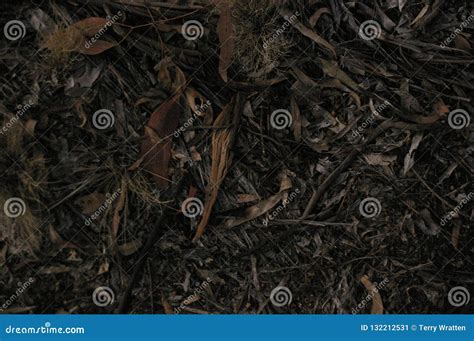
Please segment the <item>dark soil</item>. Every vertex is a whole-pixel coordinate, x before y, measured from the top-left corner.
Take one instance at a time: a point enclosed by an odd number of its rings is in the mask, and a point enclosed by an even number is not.
[[[0,309],[5,313],[194,313],[231,314],[470,313],[474,312],[474,197],[473,178],[474,10],[469,1],[424,0],[347,1],[343,0],[249,1],[190,0],[158,1],[93,0],[1,0],[0,5],[0,208]]]

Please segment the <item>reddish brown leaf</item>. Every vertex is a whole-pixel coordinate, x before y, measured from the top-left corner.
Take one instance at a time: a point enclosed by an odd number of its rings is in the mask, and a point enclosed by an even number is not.
[[[168,166],[171,155],[171,146],[173,133],[177,128],[181,111],[181,107],[179,100],[181,95],[178,94],[162,103],[152,115],[145,129],[145,138],[142,144],[140,157],[138,161],[129,168],[134,171],[140,164],[148,171],[152,173],[157,184],[160,189],[165,188],[169,182],[167,178],[168,174]]]
[[[373,301],[371,309],[371,314],[383,314],[384,309],[382,299],[377,287],[370,281],[367,275],[364,275],[360,280],[361,282],[365,287],[369,293],[373,298]]]
[[[74,28],[80,30],[83,35],[87,37],[91,37],[98,33],[102,28],[106,27],[108,21],[106,18],[96,17],[91,17],[77,22],[72,25],[71,28]]]
[[[219,4],[220,12],[220,16],[217,25],[217,31],[219,38],[220,45],[219,68],[219,73],[224,81],[227,82],[228,78],[227,71],[232,62],[233,53],[235,44],[235,29],[232,20],[231,10],[231,6],[228,1],[224,1]]]
[[[102,53],[107,50],[116,46],[115,44],[107,41],[101,40],[97,40],[87,48],[83,45],[82,44],[77,48],[74,50],[77,52],[88,55],[96,55]]]

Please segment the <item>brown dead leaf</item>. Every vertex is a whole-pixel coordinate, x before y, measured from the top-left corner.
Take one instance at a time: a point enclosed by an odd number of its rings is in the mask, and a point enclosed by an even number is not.
[[[101,193],[95,192],[94,193],[86,195],[80,198],[75,201],[75,204],[81,207],[81,212],[86,215],[90,215],[94,213],[103,203],[105,199],[105,195]]]
[[[420,133],[416,133],[412,140],[412,142],[409,151],[405,156],[404,163],[403,172],[403,174],[405,177],[408,172],[413,166],[415,162],[414,157],[414,153],[423,139],[423,132],[418,132]]]
[[[115,241],[117,236],[120,223],[120,212],[121,212],[123,208],[125,203],[125,199],[127,195],[127,184],[123,178],[122,181],[119,200],[115,207],[112,222],[112,240]]]
[[[239,194],[235,197],[237,197],[237,202],[240,203],[246,203],[255,201],[259,199],[259,196],[258,196],[254,194]]]
[[[454,44],[456,48],[467,51],[471,49],[471,44],[468,39],[467,39],[460,34],[456,36],[454,40]]]
[[[292,123],[292,128],[295,139],[298,143],[301,139],[302,126],[301,119],[301,115],[300,110],[296,101],[293,95],[291,97],[290,103],[291,107]]]
[[[99,17],[91,17],[87,18],[77,22],[70,26],[71,27],[80,31],[84,36],[91,37],[97,34],[103,27],[107,25],[108,21],[108,19]]]
[[[211,124],[214,116],[212,106],[210,101],[199,92],[195,89],[191,87],[187,87],[185,92],[185,96],[189,107],[193,113],[199,116],[204,118],[203,125],[207,125]]]
[[[364,158],[369,165],[373,165],[387,167],[391,166],[397,159],[397,155],[386,155],[378,153],[369,153],[367,154],[363,154]]]
[[[245,99],[243,95],[239,94],[227,105],[226,105],[221,113],[214,122],[214,127],[232,126],[231,128],[223,129],[217,129],[213,132],[212,137],[211,172],[208,184],[206,188],[206,198],[204,206],[204,210],[193,241],[195,241],[202,236],[209,220],[212,209],[216,201],[220,186],[226,175],[231,163],[231,148],[233,144],[242,112],[245,104]]]
[[[164,309],[166,315],[167,314],[174,314],[174,311],[172,307],[169,302],[168,302],[164,296],[162,296],[161,299],[161,303]]]
[[[49,235],[51,240],[59,249],[70,248],[78,248],[76,245],[70,242],[64,240],[60,235],[53,227],[52,225],[49,225]]]
[[[117,246],[118,251],[124,256],[129,256],[133,254],[139,250],[142,245],[142,242],[139,240],[133,240],[133,241],[122,244]]]
[[[24,127],[25,127],[25,131],[29,134],[33,136],[34,134],[35,129],[37,124],[37,120],[32,119],[28,119],[25,124]]]
[[[227,71],[230,66],[232,62],[233,55],[235,44],[235,29],[234,25],[232,21],[232,7],[230,1],[221,1],[218,6],[220,10],[220,14],[219,19],[217,25],[217,31],[219,39],[220,45],[219,65],[218,67],[220,76],[227,83],[228,79]]]
[[[100,265],[98,270],[97,275],[101,275],[105,273],[109,272],[110,266],[110,264],[108,260],[106,259],[104,259]]]
[[[458,248],[460,233],[461,226],[459,224],[455,224],[453,228],[451,238],[451,242],[454,248],[457,249],[459,249]]]
[[[145,138],[142,144],[141,149],[140,157],[129,169],[131,172],[141,166],[152,174],[158,187],[163,190],[169,184],[168,175],[168,166],[171,155],[172,134],[176,131],[182,109],[179,102],[181,94],[178,94],[162,103],[158,108],[151,116],[145,129]]]
[[[430,211],[428,209],[424,209],[419,212],[420,219],[419,217],[415,222],[416,226],[420,228],[422,232],[428,235],[433,236],[438,235],[441,230],[441,229],[440,225],[436,222],[434,220],[431,215]]]
[[[331,15],[331,11],[327,8],[326,7],[318,9],[310,18],[309,21],[311,27],[314,28],[314,27],[318,21],[322,14],[327,14]]]
[[[263,200],[256,204],[246,209],[242,217],[231,217],[226,220],[224,224],[225,228],[232,228],[254,219],[264,214],[269,211],[279,203],[283,198],[286,192],[287,191],[282,191],[268,198]]]
[[[428,11],[430,7],[429,3],[428,5],[427,3],[420,11],[416,17],[410,25],[412,26],[414,25],[424,17]]]
[[[88,55],[96,55],[102,53],[107,50],[116,46],[115,44],[107,41],[102,40],[98,40],[92,44],[87,48],[80,48],[76,49],[77,52],[82,53]]]
[[[384,309],[382,299],[377,287],[370,281],[367,275],[364,275],[360,280],[367,290],[372,297],[372,301],[371,314],[383,314]]]
[[[89,39],[98,33],[102,29],[110,25],[109,20],[105,18],[95,17],[90,17],[75,23],[67,28],[67,32],[72,36],[76,36],[78,32],[80,38],[79,42],[72,50],[83,54],[90,55],[96,55],[101,53],[115,46],[115,44],[104,40],[97,40],[93,42],[89,42]]]
[[[358,90],[359,86],[342,70],[339,67],[336,61],[330,61],[320,58],[320,62],[321,62],[324,73],[331,77],[338,79],[340,81],[354,90]]]
[[[158,79],[160,83],[169,93],[174,94],[182,92],[185,88],[187,83],[186,78],[182,70],[169,58],[164,58],[158,65]]]

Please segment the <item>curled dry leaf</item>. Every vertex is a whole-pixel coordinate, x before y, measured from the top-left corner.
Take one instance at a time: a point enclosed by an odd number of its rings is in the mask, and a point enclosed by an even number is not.
[[[212,106],[209,100],[205,97],[198,91],[192,87],[188,87],[185,92],[185,96],[189,107],[193,113],[199,116],[204,117],[204,125],[208,125],[211,124],[213,117],[213,111]]]
[[[169,58],[164,58],[158,65],[158,79],[161,85],[166,89],[172,94],[180,93],[185,89],[187,81],[185,76],[182,70]]]
[[[327,14],[331,15],[331,11],[327,8],[326,7],[318,9],[310,18],[309,21],[311,27],[314,28],[314,27],[320,18],[322,14]]]
[[[367,275],[364,275],[360,280],[363,285],[364,285],[368,292],[368,294],[372,296],[372,301],[371,314],[383,314],[384,309],[382,299],[378,289],[369,279]]]

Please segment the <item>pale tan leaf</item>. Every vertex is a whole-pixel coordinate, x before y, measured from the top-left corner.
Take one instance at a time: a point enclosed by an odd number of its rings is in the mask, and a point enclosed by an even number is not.
[[[383,314],[384,309],[382,299],[377,287],[370,281],[367,275],[364,275],[360,280],[363,285],[364,285],[368,292],[372,297],[372,301],[371,314]]]

